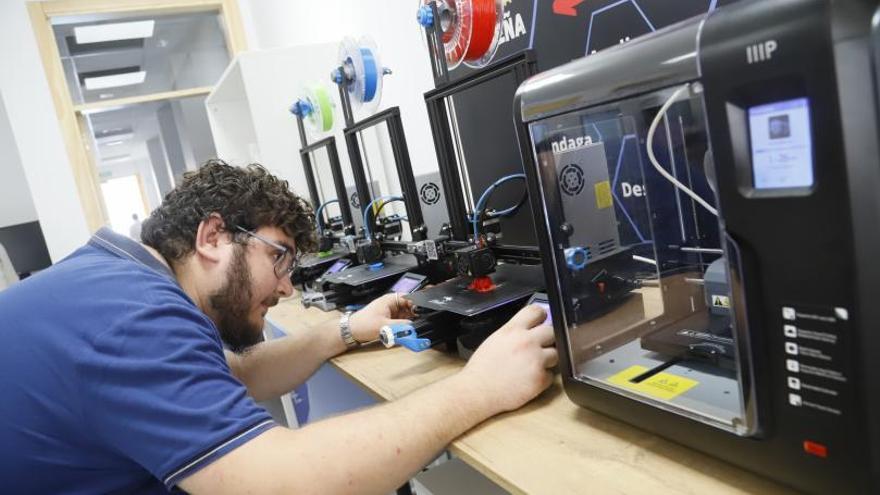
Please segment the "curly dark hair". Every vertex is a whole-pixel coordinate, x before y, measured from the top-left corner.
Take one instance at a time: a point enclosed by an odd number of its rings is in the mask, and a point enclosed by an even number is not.
[[[165,196],[163,202],[143,223],[141,236],[144,243],[155,249],[170,262],[175,263],[194,252],[196,235],[199,223],[214,212],[221,216],[228,230],[238,226],[252,231],[265,226],[278,227],[294,240],[298,254],[313,252],[317,249],[314,211],[309,204],[290,190],[288,182],[277,178],[259,164],[252,164],[245,167],[234,167],[217,158],[208,161],[197,171],[185,173],[182,182]]]

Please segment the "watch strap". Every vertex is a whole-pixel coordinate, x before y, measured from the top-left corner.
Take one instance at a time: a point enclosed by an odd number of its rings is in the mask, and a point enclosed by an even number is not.
[[[360,346],[359,342],[354,338],[351,330],[350,321],[353,312],[350,311],[343,314],[340,320],[339,326],[342,339],[348,349],[350,349]]]

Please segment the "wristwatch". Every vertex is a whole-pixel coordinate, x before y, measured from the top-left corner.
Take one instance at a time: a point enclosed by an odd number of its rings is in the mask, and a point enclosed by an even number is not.
[[[350,319],[353,313],[352,310],[343,314],[339,322],[341,336],[343,341],[348,349],[351,349],[359,346],[360,344],[352,335],[350,324]]]

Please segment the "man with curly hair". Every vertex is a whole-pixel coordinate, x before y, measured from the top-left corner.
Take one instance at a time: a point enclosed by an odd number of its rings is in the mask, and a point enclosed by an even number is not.
[[[215,160],[187,175],[143,224],[140,243],[106,229],[99,230],[86,245],[52,267],[0,293],[0,313],[7,338],[0,351],[0,476],[10,493],[158,493],[181,489],[191,493],[387,493],[402,484],[456,437],[493,414],[518,408],[549,386],[557,357],[551,328],[541,324],[546,316],[541,308],[526,307],[482,345],[461,372],[388,404],[315,423],[295,431],[279,427],[255,401],[276,397],[304,382],[324,361],[361,343],[376,340],[380,326],[412,317],[410,305],[394,295],[381,297],[342,321],[295,331],[286,338],[260,343],[267,310],[294,292],[290,278],[299,254],[315,249],[314,212],[289,186],[256,164],[240,169]]]

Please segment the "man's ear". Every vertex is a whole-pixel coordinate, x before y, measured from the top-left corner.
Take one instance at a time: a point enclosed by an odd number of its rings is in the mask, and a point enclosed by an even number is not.
[[[195,249],[196,255],[207,260],[218,262],[222,258],[221,252],[229,241],[230,233],[225,230],[225,224],[220,215],[216,213],[212,213],[206,219],[201,221],[198,227],[195,240]]]

